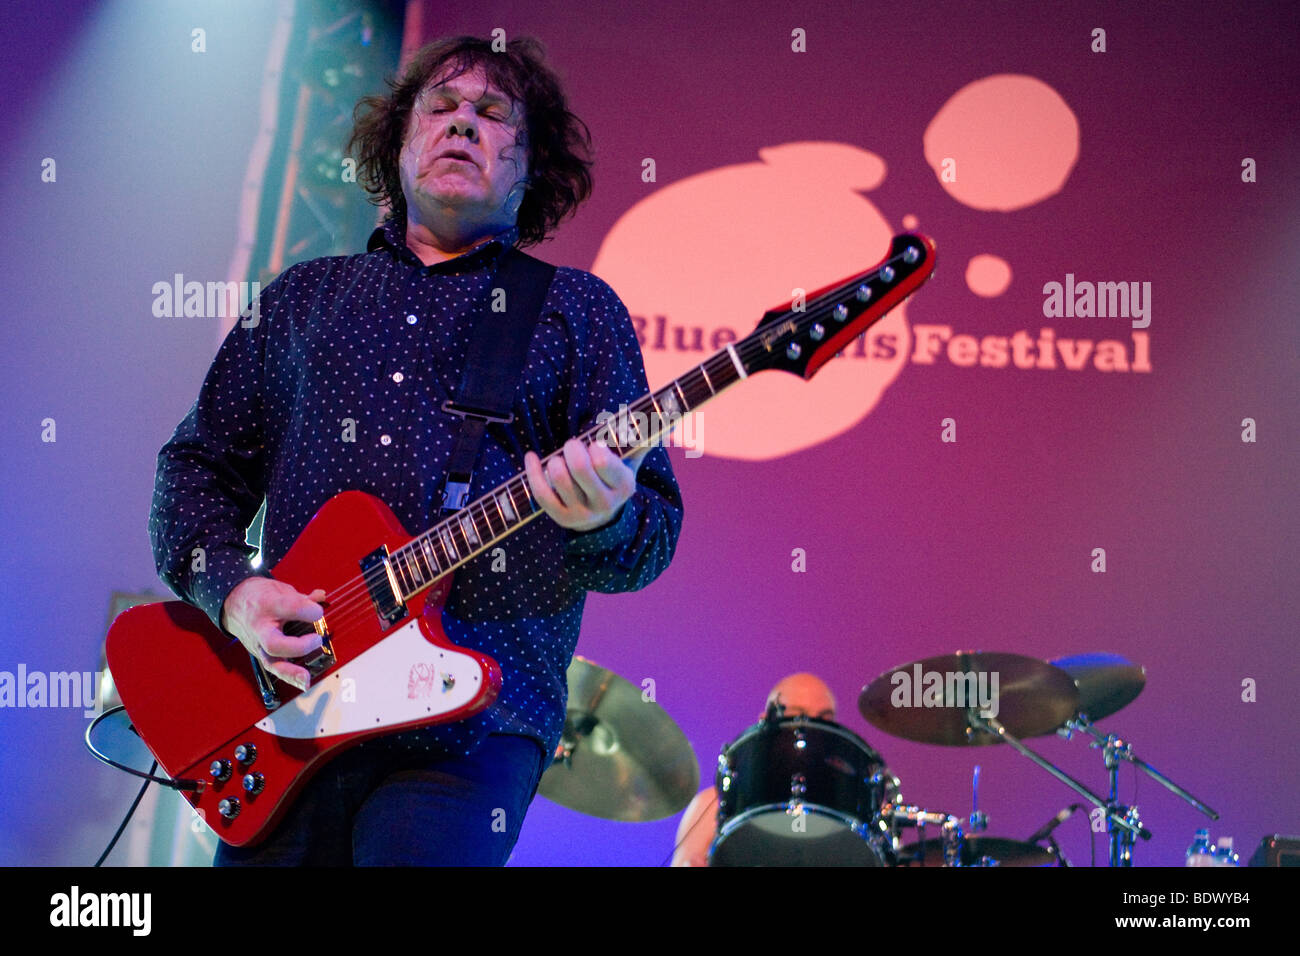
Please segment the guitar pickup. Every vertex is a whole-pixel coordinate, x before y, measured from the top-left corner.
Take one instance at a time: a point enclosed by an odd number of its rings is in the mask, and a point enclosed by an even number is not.
[[[359,563],[363,579],[375,610],[385,628],[400,622],[408,613],[402,597],[396,589],[396,581],[388,564],[388,546],[382,546],[361,559]]]

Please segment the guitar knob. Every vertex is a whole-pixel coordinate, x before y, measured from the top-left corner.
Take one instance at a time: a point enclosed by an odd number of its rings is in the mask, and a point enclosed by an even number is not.
[[[871,297],[872,293],[871,288],[867,285],[864,284],[859,286],[855,293],[855,297],[861,302],[867,302]]]
[[[238,816],[241,810],[241,806],[240,801],[236,798],[224,798],[218,805],[218,810],[221,816],[227,820],[232,820]]]
[[[819,341],[825,336],[825,327],[820,323],[816,323],[811,327],[810,334],[811,338],[815,341]]]
[[[259,794],[264,789],[265,781],[262,773],[258,772],[252,772],[244,776],[242,780],[242,785],[244,790],[251,795]]]
[[[216,782],[224,782],[230,778],[232,770],[230,761],[222,759],[212,761],[209,770],[210,775]]]
[[[848,308],[842,303],[835,306],[833,310],[832,314],[836,321],[841,322],[845,321],[848,317]]]
[[[915,246],[910,246],[903,253],[903,260],[911,265],[918,261],[920,254],[919,250]]]
[[[250,765],[257,759],[257,748],[253,743],[240,744],[235,748],[234,755],[237,761],[244,765]]]
[[[790,343],[786,351],[787,357],[793,360],[798,358],[801,353],[801,347],[796,343]]]
[[[895,277],[895,270],[889,266],[884,266],[880,271],[880,277],[885,282],[891,282]]]

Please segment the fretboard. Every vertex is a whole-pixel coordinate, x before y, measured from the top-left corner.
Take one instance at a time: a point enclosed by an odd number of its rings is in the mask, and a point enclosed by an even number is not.
[[[520,473],[390,553],[388,561],[405,600],[496,544],[542,512],[541,505],[533,498],[525,473]],[[577,437],[588,446],[600,442],[624,459],[665,439],[682,417],[747,375],[734,347],[727,347],[659,390],[648,393],[622,410],[610,411],[611,418]],[[563,454],[558,450],[542,460],[543,469],[551,459]]]

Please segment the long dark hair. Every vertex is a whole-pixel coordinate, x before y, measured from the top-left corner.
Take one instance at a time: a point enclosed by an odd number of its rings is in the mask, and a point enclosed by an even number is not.
[[[354,110],[354,128],[346,150],[358,160],[358,178],[376,205],[389,205],[390,217],[405,220],[407,209],[399,174],[399,157],[415,100],[431,79],[450,67],[450,78],[481,66],[489,82],[523,107],[529,160],[529,186],[517,215],[521,246],[539,242],[591,194],[593,184],[590,133],[585,124],[569,110],[558,76],[544,62],[544,50],[538,41],[527,36],[510,40],[502,52],[493,51],[491,41],[464,35],[432,42],[417,52],[400,81],[386,80],[392,95],[365,97]]]

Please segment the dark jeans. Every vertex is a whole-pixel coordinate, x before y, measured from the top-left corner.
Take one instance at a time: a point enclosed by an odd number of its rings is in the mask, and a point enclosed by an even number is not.
[[[455,866],[504,865],[516,843],[525,813],[539,785],[544,756],[541,746],[528,737],[493,734],[467,758],[402,752],[362,744],[331,762],[309,782],[275,830],[262,842],[244,849],[219,843],[214,866]]]

